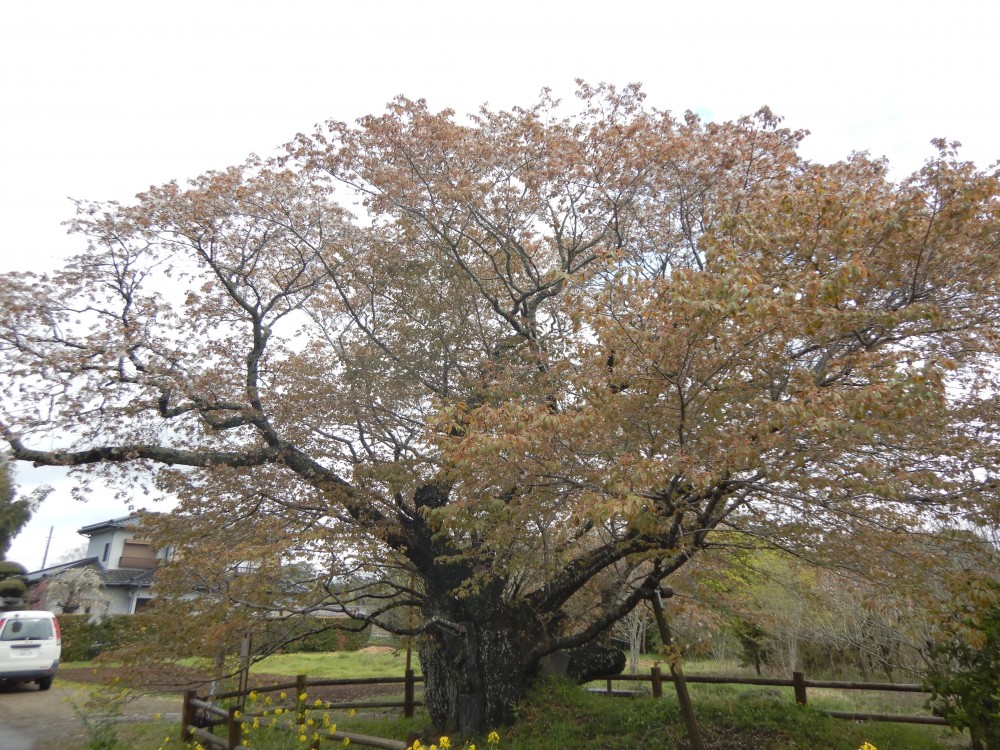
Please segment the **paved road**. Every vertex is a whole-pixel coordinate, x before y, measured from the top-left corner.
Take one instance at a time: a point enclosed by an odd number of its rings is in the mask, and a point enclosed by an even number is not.
[[[35,684],[0,685],[0,748],[7,750],[46,750],[50,748],[78,746],[85,742],[86,735],[70,703],[77,693],[74,689],[56,684],[50,691],[40,691]]]
[[[8,686],[0,685],[0,750],[62,750],[81,746],[87,741],[87,733],[73,706],[82,704],[85,698],[79,685],[61,683],[58,677],[50,691],[39,691],[35,684],[28,684]],[[143,697],[126,705],[123,720],[149,720],[154,713],[162,713],[164,718],[174,718],[180,704],[180,698]]]
[[[35,750],[35,744],[31,738],[19,730],[1,720],[0,721],[0,746],[6,750]]]

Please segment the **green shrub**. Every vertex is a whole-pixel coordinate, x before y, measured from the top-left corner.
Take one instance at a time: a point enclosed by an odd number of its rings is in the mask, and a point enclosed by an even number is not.
[[[7,578],[13,576],[22,576],[27,573],[27,569],[19,563],[12,561],[2,560],[0,563],[0,578]]]
[[[62,661],[84,661],[92,659],[104,652],[120,645],[135,624],[135,618],[127,615],[107,615],[99,621],[91,621],[89,615],[79,614],[61,614],[58,618],[62,634]]]
[[[27,594],[27,586],[20,578],[7,578],[0,581],[0,597],[6,598],[23,599]]]

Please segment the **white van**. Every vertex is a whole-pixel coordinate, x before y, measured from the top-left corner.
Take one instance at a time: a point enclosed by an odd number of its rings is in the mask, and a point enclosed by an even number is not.
[[[51,687],[61,654],[61,635],[58,622],[53,613],[46,611],[13,611],[0,613],[0,683],[37,682],[41,690],[47,690]]]

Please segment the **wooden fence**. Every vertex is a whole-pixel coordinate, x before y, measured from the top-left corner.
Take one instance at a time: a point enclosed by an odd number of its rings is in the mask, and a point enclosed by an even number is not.
[[[321,709],[401,708],[405,717],[412,717],[415,708],[424,704],[414,698],[416,684],[423,682],[423,677],[415,676],[412,670],[406,670],[404,677],[362,678],[309,681],[305,675],[299,675],[294,682],[257,687],[252,690],[236,691],[201,697],[193,690],[185,691],[181,717],[181,737],[184,742],[197,740],[207,747],[234,750],[242,746],[244,725],[263,713],[246,706],[246,698],[252,692],[263,695],[294,689],[294,698],[284,710],[295,715],[296,721],[277,725],[289,731],[296,731],[309,711]],[[793,688],[796,703],[807,705],[808,688],[920,693],[927,693],[919,684],[873,683],[806,679],[803,673],[796,671],[790,679],[687,675],[686,683],[727,684]],[[299,698],[311,688],[330,686],[359,686],[364,685],[403,685],[404,699],[400,701],[366,701],[322,702],[321,706],[309,705],[308,701]],[[670,673],[663,674],[658,666],[654,666],[647,675],[614,675],[595,678],[592,682],[606,682],[606,689],[597,691],[612,696],[633,696],[636,692],[614,689],[614,683],[629,682],[649,682],[653,698],[662,698],[664,681],[672,680]],[[319,739],[314,739],[310,747],[317,750],[322,739],[342,743],[345,739],[356,745],[387,750],[405,750],[411,743],[346,732],[327,732]],[[856,712],[824,711],[828,716],[859,721],[876,721],[936,725],[946,725],[944,718],[932,716],[892,715]],[[223,709],[213,701],[237,699],[235,704]],[[224,733],[214,734],[216,728],[224,728]]]
[[[807,680],[802,672],[794,672],[792,679],[766,678],[746,678],[723,676],[706,676],[684,675],[687,683],[752,685],[756,686],[793,687],[796,703],[807,705],[807,688],[896,692],[927,693],[920,684],[884,683],[871,683],[847,681]],[[650,682],[652,696],[658,698],[662,696],[662,685],[664,680],[672,680],[670,673],[663,674],[658,666],[654,666],[648,675],[619,675],[598,677],[591,682],[606,682],[606,690],[599,691],[611,696],[632,696],[632,691],[617,691],[613,689],[613,682]],[[823,711],[831,717],[860,721],[876,721],[933,725],[947,725],[943,717],[931,716],[895,715],[857,712]]]
[[[244,726],[265,713],[247,705],[246,699],[251,693],[266,695],[294,690],[294,698],[285,705],[278,703],[268,707],[267,713],[273,714],[275,707],[296,718],[295,722],[288,721],[278,722],[275,726],[294,733],[310,711],[336,709],[400,708],[406,717],[413,717],[415,708],[424,704],[415,698],[415,686],[424,679],[408,669],[403,677],[330,679],[308,680],[307,675],[298,675],[295,681],[218,694],[211,696],[199,696],[195,690],[189,690],[184,693],[181,715],[181,741],[186,742],[196,740],[207,747],[231,750],[242,747]],[[300,698],[310,689],[331,686],[361,686],[365,685],[402,685],[404,693],[403,701],[322,701],[318,706]],[[333,730],[312,741],[310,748],[319,749],[321,740],[340,742],[345,740],[362,747],[380,748],[386,750],[407,750],[407,742]],[[235,703],[227,708],[220,707],[216,702],[235,699]],[[223,732],[215,735],[215,730],[221,728]]]

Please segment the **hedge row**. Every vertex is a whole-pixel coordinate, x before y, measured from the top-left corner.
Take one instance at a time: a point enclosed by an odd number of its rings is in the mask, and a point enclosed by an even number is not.
[[[91,621],[88,614],[59,614],[58,619],[62,635],[62,661],[84,661],[92,659],[104,652],[120,645],[135,623],[135,618],[127,615],[107,615],[98,622]]]
[[[256,639],[258,647],[277,642],[288,643],[276,650],[283,652],[301,652],[310,653],[340,651],[356,651],[367,645],[370,635],[370,626],[356,632],[328,627],[332,619],[308,617],[297,621],[276,621],[269,626],[262,639]],[[60,614],[58,618],[62,633],[62,661],[87,661],[122,644],[129,632],[139,624],[137,616],[121,615],[109,615],[96,622],[85,614]],[[362,625],[359,621],[336,619],[337,624],[355,627]]]

